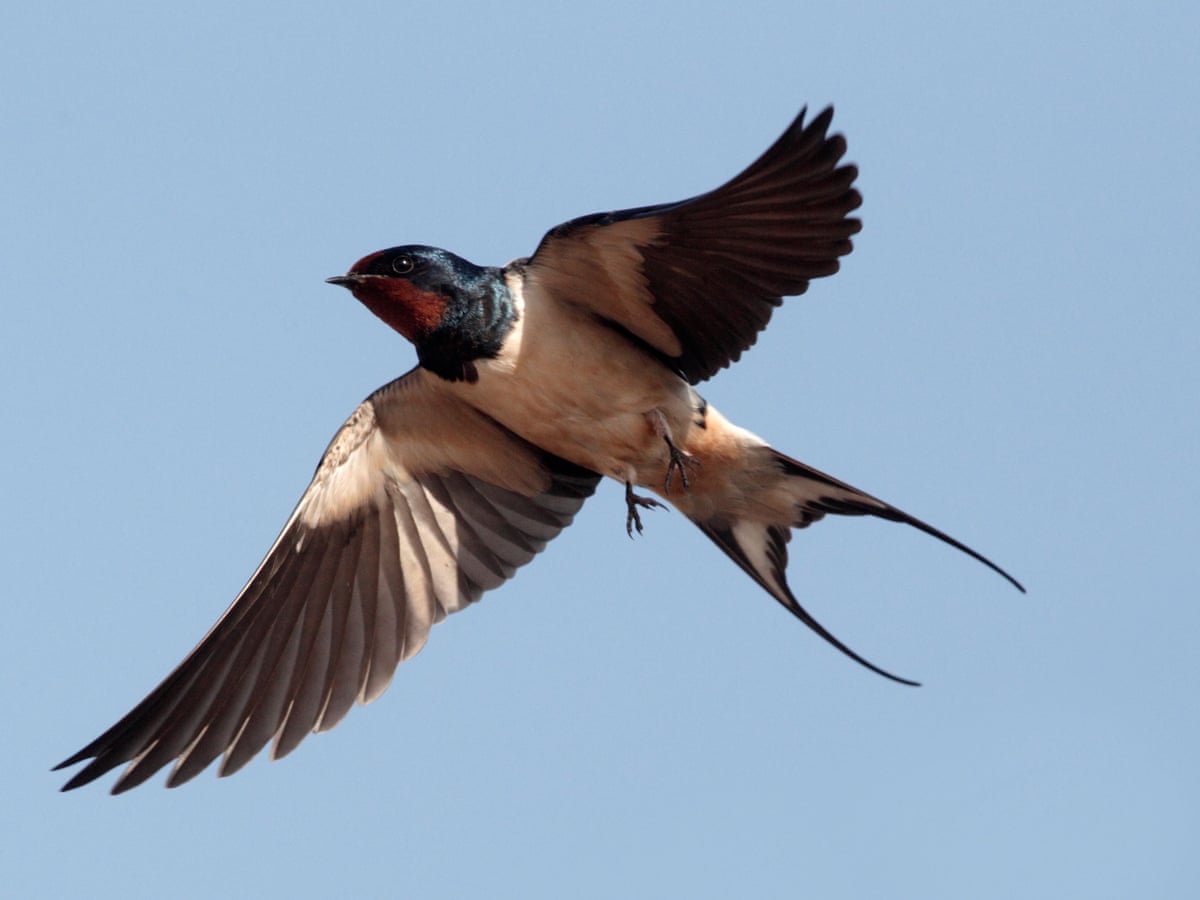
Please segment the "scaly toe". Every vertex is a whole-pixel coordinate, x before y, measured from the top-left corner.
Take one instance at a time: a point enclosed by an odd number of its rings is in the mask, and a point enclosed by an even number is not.
[[[685,493],[690,489],[689,473],[693,474],[701,467],[701,463],[696,457],[681,450],[668,440],[668,445],[670,457],[668,463],[664,486],[664,493],[669,494],[673,476],[677,471]]]
[[[626,483],[627,521],[626,519],[627,534],[632,538],[635,527],[639,535],[643,533],[643,527],[638,507],[649,509],[663,507],[662,503],[652,498],[633,493],[632,484]]]

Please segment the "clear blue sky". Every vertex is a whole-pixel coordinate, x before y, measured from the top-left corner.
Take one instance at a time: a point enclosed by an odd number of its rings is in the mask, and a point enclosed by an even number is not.
[[[1182,897],[1200,888],[1197,526],[1200,362],[1200,17],[1194,4],[526,4],[259,4],[9,4],[2,16],[0,242],[4,273],[2,499],[5,517],[2,890],[16,897],[922,897]],[[235,777],[108,797],[110,780],[65,796],[48,768],[122,715],[177,662],[224,609],[274,538],[332,433],[363,395],[411,366],[412,348],[325,279],[375,248],[420,241],[493,265],[530,252],[546,228],[586,212],[683,198],[716,185],[754,158],[803,106],[832,104],[861,172],[864,229],[841,273],[786,304],[751,354],[704,389],[712,403],[783,450],[879,495],[980,549],[1026,582],[1027,598],[982,567],[908,528],[854,519],[823,524],[793,541],[791,583],[804,603],[854,649],[925,687],[901,688],[851,664],[790,618],[677,514],[651,513],[643,540],[626,539],[620,489],[610,483],[545,555],[481,604],[441,625],[384,696],[278,764],[260,758]]]

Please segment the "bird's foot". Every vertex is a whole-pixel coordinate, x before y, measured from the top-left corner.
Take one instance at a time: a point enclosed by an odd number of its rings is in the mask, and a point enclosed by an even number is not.
[[[669,459],[665,478],[664,493],[669,495],[671,485],[674,474],[677,472],[685,492],[690,489],[689,473],[694,474],[701,466],[700,461],[694,456],[680,449],[668,438],[664,438],[669,450]]]
[[[626,523],[628,535],[632,538],[635,527],[639,535],[643,533],[643,527],[638,509],[639,507],[648,509],[664,507],[662,503],[652,498],[640,495],[634,493],[632,483],[626,481],[625,488],[625,497],[627,505],[627,519]]]

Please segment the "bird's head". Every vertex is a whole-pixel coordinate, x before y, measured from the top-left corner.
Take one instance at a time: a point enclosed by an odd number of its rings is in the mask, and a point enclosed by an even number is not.
[[[377,316],[413,343],[419,344],[445,323],[448,313],[457,305],[462,289],[470,286],[482,270],[467,261],[441,249],[419,245],[407,245],[375,252],[357,261],[345,275],[330,277],[327,282],[345,287]]]
[[[422,365],[447,379],[474,381],[477,376],[474,360],[495,357],[516,316],[500,269],[480,267],[447,251],[422,245],[406,245],[373,253],[356,262],[345,275],[328,278],[327,282],[345,287],[372,312],[415,345]]]

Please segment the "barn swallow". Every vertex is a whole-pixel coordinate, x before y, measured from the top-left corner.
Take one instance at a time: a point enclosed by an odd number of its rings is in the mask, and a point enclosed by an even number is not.
[[[237,771],[273,739],[272,759],[287,755],[309,732],[330,730],[356,702],[364,705],[384,692],[398,664],[421,650],[431,626],[504,582],[567,526],[605,475],[624,486],[628,534],[643,531],[641,511],[668,502],[680,511],[779,603],[842,653],[887,678],[913,685],[865,660],[827,631],[798,603],[785,578],[790,533],[828,515],[869,515],[913,526],[970,555],[1024,590],[1012,576],[969,547],[897,508],[779,452],[722,416],[694,389],[750,349],[783,297],[804,293],[811,279],[834,274],[859,228],[855,166],[843,164],[845,138],[828,134],[832,108],[806,123],[804,111],[755,163],[722,187],[685,201],[585,216],[551,229],[531,255],[499,268],[478,266],[445,250],[410,244],[372,253],[327,282],[339,285],[415,346],[419,365],[366,398],[333,438],[302,498],[262,563],[221,619],[172,673],[116,725],[55,768],[90,760],[62,789],[74,789],[127,762],[112,792],[128,791],[173,761],[168,787],[185,783],[223,754],[220,776]]]

